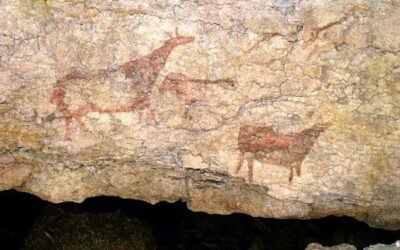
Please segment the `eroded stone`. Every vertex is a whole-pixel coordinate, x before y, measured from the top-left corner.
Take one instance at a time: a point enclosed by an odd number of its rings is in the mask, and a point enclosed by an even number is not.
[[[224,214],[239,212],[256,216],[280,218],[317,218],[330,215],[351,216],[379,228],[400,229],[400,73],[399,4],[395,1],[336,1],[332,2],[308,1],[194,1],[143,1],[135,3],[123,1],[17,1],[5,0],[0,3],[0,160],[0,189],[17,188],[54,202],[77,201],[96,195],[113,195],[152,202],[184,200],[192,210]]]

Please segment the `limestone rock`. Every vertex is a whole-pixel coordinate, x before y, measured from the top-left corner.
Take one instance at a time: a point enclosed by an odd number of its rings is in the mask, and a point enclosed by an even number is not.
[[[358,249],[354,246],[349,244],[342,244],[330,247],[325,247],[320,244],[316,243],[310,243],[306,248],[305,250],[354,250]],[[366,250],[399,250],[400,248],[400,241],[398,241],[394,243],[389,245],[381,244],[376,244],[368,247],[362,249]]]
[[[111,195],[151,202],[184,200],[192,210],[223,214],[238,212],[256,216],[278,218],[316,218],[332,215],[354,217],[378,228],[400,229],[400,1],[372,1],[277,1],[273,0],[233,1],[187,1],[157,0],[132,1],[2,0],[0,7],[0,190],[16,188],[53,202],[80,201],[95,195]]]
[[[399,250],[400,248],[400,241],[396,241],[395,243],[387,245],[383,244],[378,244],[372,245],[368,247],[364,248],[364,250]]]
[[[342,244],[330,247],[325,247],[320,244],[314,243],[310,243],[306,248],[305,250],[357,250],[357,248],[355,246],[347,244]]]

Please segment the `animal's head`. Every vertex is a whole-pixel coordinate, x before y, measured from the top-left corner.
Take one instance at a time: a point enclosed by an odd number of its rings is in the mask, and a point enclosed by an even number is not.
[[[331,123],[317,123],[311,127],[303,130],[296,135],[294,136],[303,136],[307,135],[312,137],[314,138],[318,138],[321,133],[325,131],[325,130],[331,126]]]
[[[331,126],[331,123],[319,123],[315,124],[312,128],[315,132],[320,133],[321,133]]]
[[[315,140],[319,138],[320,134],[330,127],[331,125],[331,123],[317,123],[312,126],[308,128],[302,130],[298,132],[293,134],[294,139],[304,143],[307,140],[311,140],[311,141],[313,144]]]
[[[234,80],[228,79],[222,79],[215,82],[222,84],[221,85],[222,87],[226,89],[233,90],[237,88],[237,84]]]
[[[167,33],[170,38],[167,42],[168,43],[175,45],[175,46],[182,45],[193,42],[196,39],[192,36],[183,36],[179,34],[178,29],[177,27],[175,31],[175,35],[174,37],[171,33]]]

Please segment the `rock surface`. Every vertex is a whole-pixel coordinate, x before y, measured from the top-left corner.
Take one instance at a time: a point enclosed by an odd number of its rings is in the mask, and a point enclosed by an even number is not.
[[[358,249],[354,246],[349,244],[342,244],[330,247],[325,247],[320,244],[316,243],[312,243],[308,245],[305,250],[356,250]]]
[[[356,250],[358,249],[354,246],[349,244],[342,244],[330,247],[325,247],[320,244],[316,243],[310,243],[306,248],[305,250]],[[389,245],[382,244],[378,244],[372,245],[368,247],[362,248],[365,250],[400,250],[400,241],[398,241],[394,243]]]
[[[400,241],[396,241],[395,243],[388,245],[382,244],[378,244],[372,245],[368,247],[364,248],[364,250],[400,250]]]
[[[111,195],[151,202],[184,200],[191,210],[223,214],[238,212],[256,216],[278,218],[317,218],[330,215],[351,216],[378,228],[400,229],[400,1],[262,1],[207,1],[133,1],[2,0],[0,6],[0,190],[15,189],[29,192],[52,202],[81,201],[90,196]]]

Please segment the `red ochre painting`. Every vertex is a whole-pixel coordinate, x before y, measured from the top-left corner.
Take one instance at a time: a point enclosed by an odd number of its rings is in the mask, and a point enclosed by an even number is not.
[[[138,116],[142,117],[141,112],[147,111],[152,121],[157,123],[154,109],[152,105],[152,91],[157,78],[160,72],[164,67],[171,52],[178,46],[190,43],[196,39],[192,36],[185,36],[179,35],[176,29],[176,37],[170,35],[170,39],[165,42],[162,46],[151,53],[141,58],[129,61],[116,68],[101,70],[93,74],[86,74],[76,71],[70,72],[60,79],[56,83],[50,98],[51,103],[55,104],[59,112],[62,113],[62,118],[65,122],[66,130],[64,138],[69,140],[71,136],[71,124],[74,120],[79,124],[81,128],[84,128],[84,124],[81,119],[90,112],[108,113],[133,112],[140,112]],[[113,80],[118,77],[122,73],[125,78],[130,80],[130,90],[132,94],[131,100],[123,106],[112,108],[102,108],[97,104],[89,101],[79,107],[72,110],[65,100],[69,85],[78,80],[92,81],[99,80]]]
[[[144,57],[129,61],[115,68],[103,69],[92,74],[88,74],[77,71],[70,72],[56,82],[50,100],[55,106],[65,124],[65,130],[64,139],[71,139],[72,122],[75,121],[82,128],[86,127],[82,120],[88,113],[93,112],[112,114],[126,112],[139,112],[139,122],[144,118],[142,112],[147,111],[147,116],[153,123],[158,124],[155,110],[152,104],[152,97],[155,84],[172,51],[178,46],[194,42],[195,38],[191,36],[181,36],[176,29],[175,37],[169,34],[170,38],[160,47]],[[327,124],[315,124],[314,126],[304,129],[297,133],[283,134],[274,131],[272,127],[265,126],[245,125],[240,128],[238,138],[238,146],[240,153],[239,161],[236,168],[236,173],[240,172],[245,160],[247,161],[249,182],[253,182],[253,161],[257,160],[264,163],[282,166],[290,170],[289,180],[291,183],[295,170],[298,177],[300,173],[300,166],[320,135],[328,126]],[[66,99],[69,89],[76,81],[85,81],[89,82],[98,80],[109,81],[112,85],[122,75],[129,84],[129,100],[123,105],[111,107],[104,107],[97,103],[88,100],[73,109]],[[218,79],[214,80],[193,78],[185,74],[172,72],[167,74],[158,90],[161,95],[169,92],[184,100],[186,106],[185,117],[191,105],[202,100],[202,88],[209,86],[216,86],[231,90],[237,88],[237,83],[230,79]]]
[[[151,53],[141,58],[129,61],[115,68],[106,69],[100,70],[93,74],[85,74],[78,71],[73,71],[67,74],[56,82],[50,100],[56,107],[65,123],[65,139],[71,139],[72,122],[75,121],[81,128],[85,128],[85,124],[82,120],[88,113],[93,112],[112,114],[126,112],[138,112],[140,123],[143,118],[142,112],[146,111],[151,122],[158,124],[155,109],[152,104],[152,99],[155,83],[166,63],[171,52],[178,46],[191,43],[196,39],[192,36],[181,36],[176,29],[176,34],[174,37],[169,33],[170,39],[164,42],[162,46]],[[101,107],[98,103],[87,101],[77,107],[73,108],[67,103],[66,98],[70,86],[72,86],[78,81],[108,81],[112,84],[117,81],[122,74],[124,78],[129,80],[129,91],[132,95],[129,100],[125,105],[110,108]],[[202,90],[208,86],[219,86],[225,89],[234,89],[237,83],[229,79],[220,79],[214,80],[193,78],[183,73],[169,73],[165,78],[158,90],[162,94],[168,92],[172,92],[185,101],[187,107],[184,116],[188,118],[187,111],[191,105],[202,99]]]
[[[238,173],[241,169],[245,160],[247,161],[248,171],[248,178],[249,182],[253,182],[253,164],[255,159],[263,163],[281,166],[288,168],[290,170],[289,183],[293,180],[294,170],[299,177],[300,173],[300,168],[303,161],[308,154],[321,133],[325,131],[329,126],[329,124],[316,124],[311,127],[304,129],[298,132],[289,134],[282,134],[275,132],[273,128],[268,126],[262,126],[246,125],[241,127],[239,131],[238,142],[238,146],[240,153],[239,160],[235,172]]]

